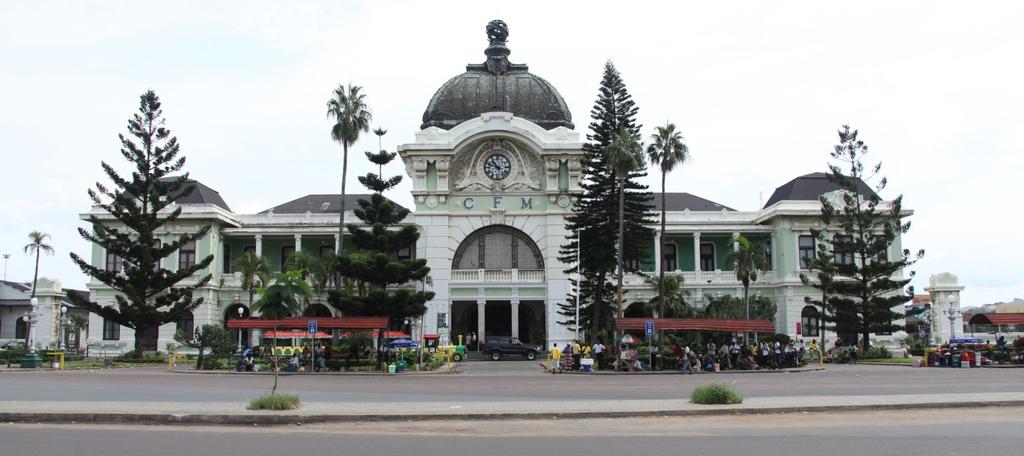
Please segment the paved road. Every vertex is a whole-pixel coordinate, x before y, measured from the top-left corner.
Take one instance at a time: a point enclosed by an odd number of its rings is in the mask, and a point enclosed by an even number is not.
[[[552,375],[540,373],[536,363],[522,361],[466,362],[463,374],[453,375],[442,374],[395,376],[341,376],[281,375],[281,390],[299,393],[306,402],[468,402],[481,401],[655,400],[670,397],[686,398],[694,386],[715,381],[733,383],[740,392],[748,397],[922,394],[947,394],[958,390],[980,392],[1024,392],[1024,369],[957,369],[830,365],[826,371],[785,374],[625,375],[609,376]],[[244,402],[266,391],[272,382],[271,375],[217,375],[168,373],[158,367],[88,371],[38,372],[0,372],[0,401],[51,401]]]
[[[413,454],[420,456],[470,454],[493,455],[550,454],[567,455],[698,454],[702,456],[752,454],[759,456],[821,454],[832,456],[855,455],[1017,455],[1024,438],[1019,431],[1024,423],[1023,408],[987,408],[875,413],[813,414],[696,418],[614,419],[538,421],[387,423],[255,428],[73,425],[69,426],[24,425],[0,425],[0,456],[25,456],[67,454],[94,456],[118,454],[174,455],[191,454],[242,455],[246,456],[306,454],[317,455]]]

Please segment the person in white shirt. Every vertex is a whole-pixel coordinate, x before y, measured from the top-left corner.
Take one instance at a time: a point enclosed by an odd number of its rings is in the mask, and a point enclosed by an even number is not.
[[[603,369],[604,363],[604,353],[606,348],[600,340],[592,347],[592,351],[595,357],[597,369]]]

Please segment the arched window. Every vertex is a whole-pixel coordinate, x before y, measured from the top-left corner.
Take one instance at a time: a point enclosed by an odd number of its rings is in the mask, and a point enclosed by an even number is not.
[[[176,331],[183,333],[186,337],[191,338],[194,334],[194,314],[190,311],[186,311],[177,322]]]
[[[801,317],[802,335],[806,337],[815,337],[820,336],[821,319],[818,309],[812,306],[805,306],[801,313]]]
[[[15,339],[25,339],[27,336],[27,325],[23,317],[19,317],[16,321],[15,328]]]
[[[453,269],[544,269],[543,259],[537,246],[532,239],[520,230],[506,226],[497,225],[482,228],[470,234],[460,245],[456,252],[453,263]]]

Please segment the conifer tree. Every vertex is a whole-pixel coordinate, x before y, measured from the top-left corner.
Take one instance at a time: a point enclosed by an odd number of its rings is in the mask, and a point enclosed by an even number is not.
[[[908,248],[898,252],[895,259],[890,259],[889,250],[899,237],[910,229],[910,222],[902,223],[902,195],[884,203],[879,195],[887,185],[886,177],[880,178],[872,193],[866,184],[880,173],[881,162],[866,172],[863,160],[869,149],[858,137],[858,132],[845,125],[838,131],[840,142],[829,155],[837,162],[829,165],[829,180],[841,188],[842,205],[836,205],[826,194],[820,197],[823,229],[811,231],[818,243],[829,245],[831,251],[823,255],[821,249],[810,267],[831,274],[830,280],[820,281],[811,285],[827,293],[827,307],[834,312],[830,317],[836,324],[836,330],[841,334],[860,334],[862,350],[870,347],[870,333],[890,333],[903,327],[892,323],[903,316],[892,309],[901,307],[913,298],[913,288],[908,286],[916,272],[910,271],[905,278],[899,278],[900,273],[924,256],[923,249],[912,255]]]
[[[398,259],[398,252],[405,249],[413,251],[419,236],[418,228],[414,225],[400,225],[410,212],[384,197],[382,193],[396,186],[402,180],[400,175],[385,180],[376,174],[370,173],[359,178],[360,182],[374,192],[369,200],[361,199],[353,214],[364,223],[346,225],[351,237],[352,251],[338,257],[336,269],[339,274],[359,284],[351,293],[335,290],[329,292],[329,303],[346,315],[359,316],[388,316],[390,329],[399,329],[406,318],[422,316],[426,309],[425,303],[434,297],[434,292],[398,287],[411,282],[424,282],[428,280],[429,268],[425,259]],[[373,162],[383,166],[395,157],[394,153],[382,151],[376,154],[366,153]],[[378,341],[383,342],[381,332]]]
[[[105,162],[100,163],[115,188],[109,188],[100,182],[88,193],[94,204],[109,214],[113,220],[90,215],[91,231],[80,228],[79,233],[86,240],[120,259],[120,270],[99,267],[71,252],[71,257],[84,273],[111,288],[115,293],[116,306],[103,306],[75,294],[68,295],[74,303],[109,320],[135,330],[135,355],[141,359],[144,350],[156,350],[157,339],[143,337],[165,323],[173,322],[202,303],[202,298],[193,298],[194,291],[210,282],[211,274],[201,274],[213,260],[212,254],[191,265],[171,271],[162,267],[162,261],[184,246],[207,235],[212,226],[206,225],[162,243],[155,237],[156,231],[180,218],[181,206],[161,213],[178,199],[188,195],[196,186],[188,182],[188,173],[171,177],[184,168],[185,158],[179,155],[180,147],[177,140],[165,126],[159,98],[152,90],[141,95],[139,110],[128,122],[128,136],[118,135],[122,144],[121,153],[132,166],[131,176],[126,178]],[[179,282],[193,278],[187,285],[178,286]]]
[[[582,193],[567,220],[566,226],[569,233],[569,242],[560,249],[560,261],[571,266],[566,272],[576,274],[578,250],[582,273],[579,285],[581,302],[580,327],[589,326],[589,339],[593,341],[612,331],[615,312],[615,273],[617,262],[615,245],[618,241],[619,187],[618,177],[609,164],[606,154],[620,128],[635,137],[641,130],[635,119],[638,110],[614,64],[610,60],[605,66],[598,97],[591,112],[590,132],[584,145]],[[639,272],[639,262],[653,239],[653,217],[652,194],[637,180],[646,175],[646,167],[642,164],[625,179],[625,198],[624,255],[626,272]],[[567,318],[559,323],[571,328],[576,326],[573,292],[557,312]]]

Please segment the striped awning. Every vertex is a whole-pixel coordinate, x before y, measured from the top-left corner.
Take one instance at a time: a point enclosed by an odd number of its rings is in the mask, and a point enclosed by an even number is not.
[[[659,318],[623,318],[616,320],[616,328],[625,331],[644,331],[647,321],[653,320],[655,331],[683,331],[706,332],[744,332],[775,333],[774,323],[768,320],[744,320],[710,319]]]
[[[967,324],[971,325],[1019,325],[1024,324],[1024,313],[988,313],[984,314],[977,314],[971,317]]]
[[[386,329],[388,325],[388,317],[291,317],[279,320],[259,319],[252,318],[248,319],[233,319],[227,320],[227,329],[275,329],[307,329],[309,321],[313,320],[317,321],[317,330],[340,329]]]

